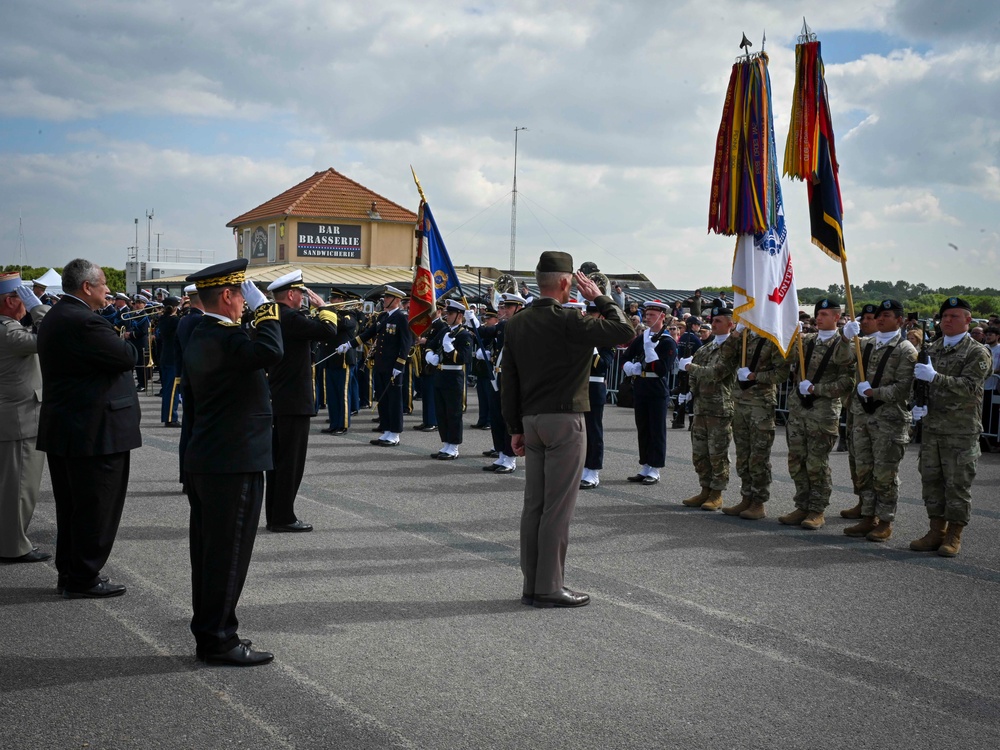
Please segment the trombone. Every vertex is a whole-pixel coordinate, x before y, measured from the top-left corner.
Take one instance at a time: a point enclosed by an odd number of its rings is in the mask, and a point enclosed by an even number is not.
[[[163,313],[163,305],[160,303],[150,303],[143,308],[138,310],[131,310],[122,314],[119,320],[126,321],[136,320],[145,317],[149,317]]]

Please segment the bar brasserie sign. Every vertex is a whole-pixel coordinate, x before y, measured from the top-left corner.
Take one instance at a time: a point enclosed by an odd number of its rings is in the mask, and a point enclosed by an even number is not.
[[[298,225],[298,240],[297,245],[299,257],[341,258],[354,259],[361,259],[361,225],[345,225],[299,223]]]

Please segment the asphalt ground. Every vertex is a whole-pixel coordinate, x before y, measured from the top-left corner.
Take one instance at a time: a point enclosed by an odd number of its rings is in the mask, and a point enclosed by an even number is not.
[[[467,429],[459,461],[432,461],[438,435],[411,431],[418,415],[408,417],[401,447],[370,447],[370,413],[363,411],[345,437],[322,435],[323,419],[313,420],[306,476],[297,503],[298,515],[317,527],[309,534],[272,534],[261,527],[240,608],[241,635],[277,655],[272,665],[248,669],[207,667],[196,661],[190,631],[187,503],[176,481],[178,432],[158,424],[158,400],[142,396],[144,447],[133,452],[129,497],[107,574],[128,586],[127,596],[106,601],[64,600],[56,595],[54,564],[0,566],[0,748],[893,748],[997,748],[1000,744],[1000,697],[997,617],[1000,603],[1000,455],[983,455],[974,491],[974,515],[956,559],[909,552],[907,544],[927,529],[916,466],[918,445],[909,447],[901,472],[901,503],[894,537],[884,545],[846,537],[837,511],[853,504],[846,452],[832,455],[835,489],[829,522],[815,533],[779,525],[776,517],[792,508],[783,428],[775,440],[773,495],[766,520],[752,522],[680,506],[697,488],[687,430],[669,430],[668,465],[658,486],[635,486],[624,481],[637,467],[632,412],[615,406],[606,410],[607,459],[599,489],[580,493],[567,560],[567,584],[594,596],[591,606],[575,610],[538,610],[519,604],[518,526],[524,472],[499,477],[481,471],[490,433]],[[55,516],[47,472],[30,536],[42,549],[53,549]],[[738,494],[734,471],[726,503]]]

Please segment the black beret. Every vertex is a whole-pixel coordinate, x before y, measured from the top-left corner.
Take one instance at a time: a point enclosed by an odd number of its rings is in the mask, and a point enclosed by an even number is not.
[[[723,301],[717,298],[713,303],[710,313],[710,317],[723,316],[732,316],[733,312],[732,308]]]
[[[899,301],[891,299],[886,299],[881,302],[879,306],[879,312],[887,311],[891,311],[899,315],[902,315],[904,311],[904,307]]]
[[[949,297],[942,304],[939,311],[939,315],[943,315],[944,311],[951,309],[962,309],[971,313],[971,305],[966,301],[957,297]]]
[[[829,309],[841,310],[841,306],[838,300],[835,298],[829,297],[831,298],[822,298],[815,303],[814,312],[814,318],[820,310]]]
[[[536,273],[552,272],[565,273],[573,273],[574,269],[572,256],[568,253],[560,251],[544,251],[540,257],[536,269]]]
[[[877,306],[870,303],[865,305],[861,309],[861,315],[868,314],[877,315],[879,310]]]

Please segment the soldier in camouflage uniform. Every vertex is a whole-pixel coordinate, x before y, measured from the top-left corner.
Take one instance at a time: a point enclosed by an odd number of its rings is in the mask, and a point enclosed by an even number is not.
[[[840,516],[849,519],[860,519],[862,506],[860,498],[861,488],[858,483],[853,444],[851,437],[853,426],[853,420],[851,402],[857,398],[855,391],[851,389],[845,400],[845,406],[847,411],[846,422],[847,443],[849,454],[849,464],[854,494],[858,497],[858,501],[854,507],[840,511]],[[879,308],[873,304],[865,304],[858,319],[861,336],[872,336],[876,331],[876,316]]]
[[[862,361],[865,378],[856,388],[859,397],[852,401],[853,426],[852,435],[858,482],[861,488],[862,516],[859,523],[844,529],[846,536],[864,537],[873,542],[884,542],[890,538],[898,500],[898,468],[908,442],[911,416],[907,406],[911,391],[917,351],[900,331],[903,320],[903,305],[897,301],[888,299],[880,303],[876,334],[862,339],[863,349]],[[851,321],[844,326],[843,335],[852,339],[860,330],[859,323]],[[851,347],[843,347],[853,367],[857,364]]]
[[[731,356],[739,387],[733,390],[734,409],[733,434],[736,450],[736,468],[741,481],[741,503],[721,509],[724,513],[750,520],[758,520],[766,517],[765,504],[768,500],[772,475],[770,457],[775,431],[776,388],[788,378],[789,366],[779,349],[773,342],[747,330],[742,330],[741,335],[747,338],[746,349],[746,364],[739,366],[743,356],[742,340],[734,343]]]
[[[929,362],[916,364],[915,377],[929,386],[927,406],[913,408],[914,419],[924,419],[919,461],[923,497],[931,527],[926,536],[910,543],[910,549],[917,551],[936,551],[940,556],[953,557],[960,552],[962,531],[969,521],[971,512],[971,485],[974,479],[980,454],[979,437],[982,431],[982,405],[985,381],[992,369],[991,354],[985,346],[974,341],[968,334],[972,307],[964,300],[953,297],[944,302],[940,311],[942,336],[927,347]]]
[[[834,359],[838,347],[851,346],[839,334],[837,325],[840,315],[840,303],[834,299],[824,298],[816,303],[814,313],[818,333],[805,334],[802,338],[804,372],[799,373],[799,346],[793,347],[786,358],[798,375],[798,393],[788,398],[789,412],[786,433],[789,472],[795,484],[794,511],[778,518],[781,523],[813,530],[823,527],[825,509],[829,505],[832,489],[829,455],[838,437],[842,397],[853,390],[854,380],[849,358]]]
[[[711,325],[714,338],[696,351],[693,357],[680,360],[690,377],[690,392],[693,397],[694,416],[691,433],[693,465],[698,475],[701,488],[700,493],[683,501],[683,505],[713,511],[722,507],[722,493],[728,486],[730,470],[729,447],[732,436],[732,416],[733,412],[732,389],[735,381],[734,354],[726,358],[724,352],[735,348],[729,343],[732,326],[731,310],[723,306],[713,306]]]

